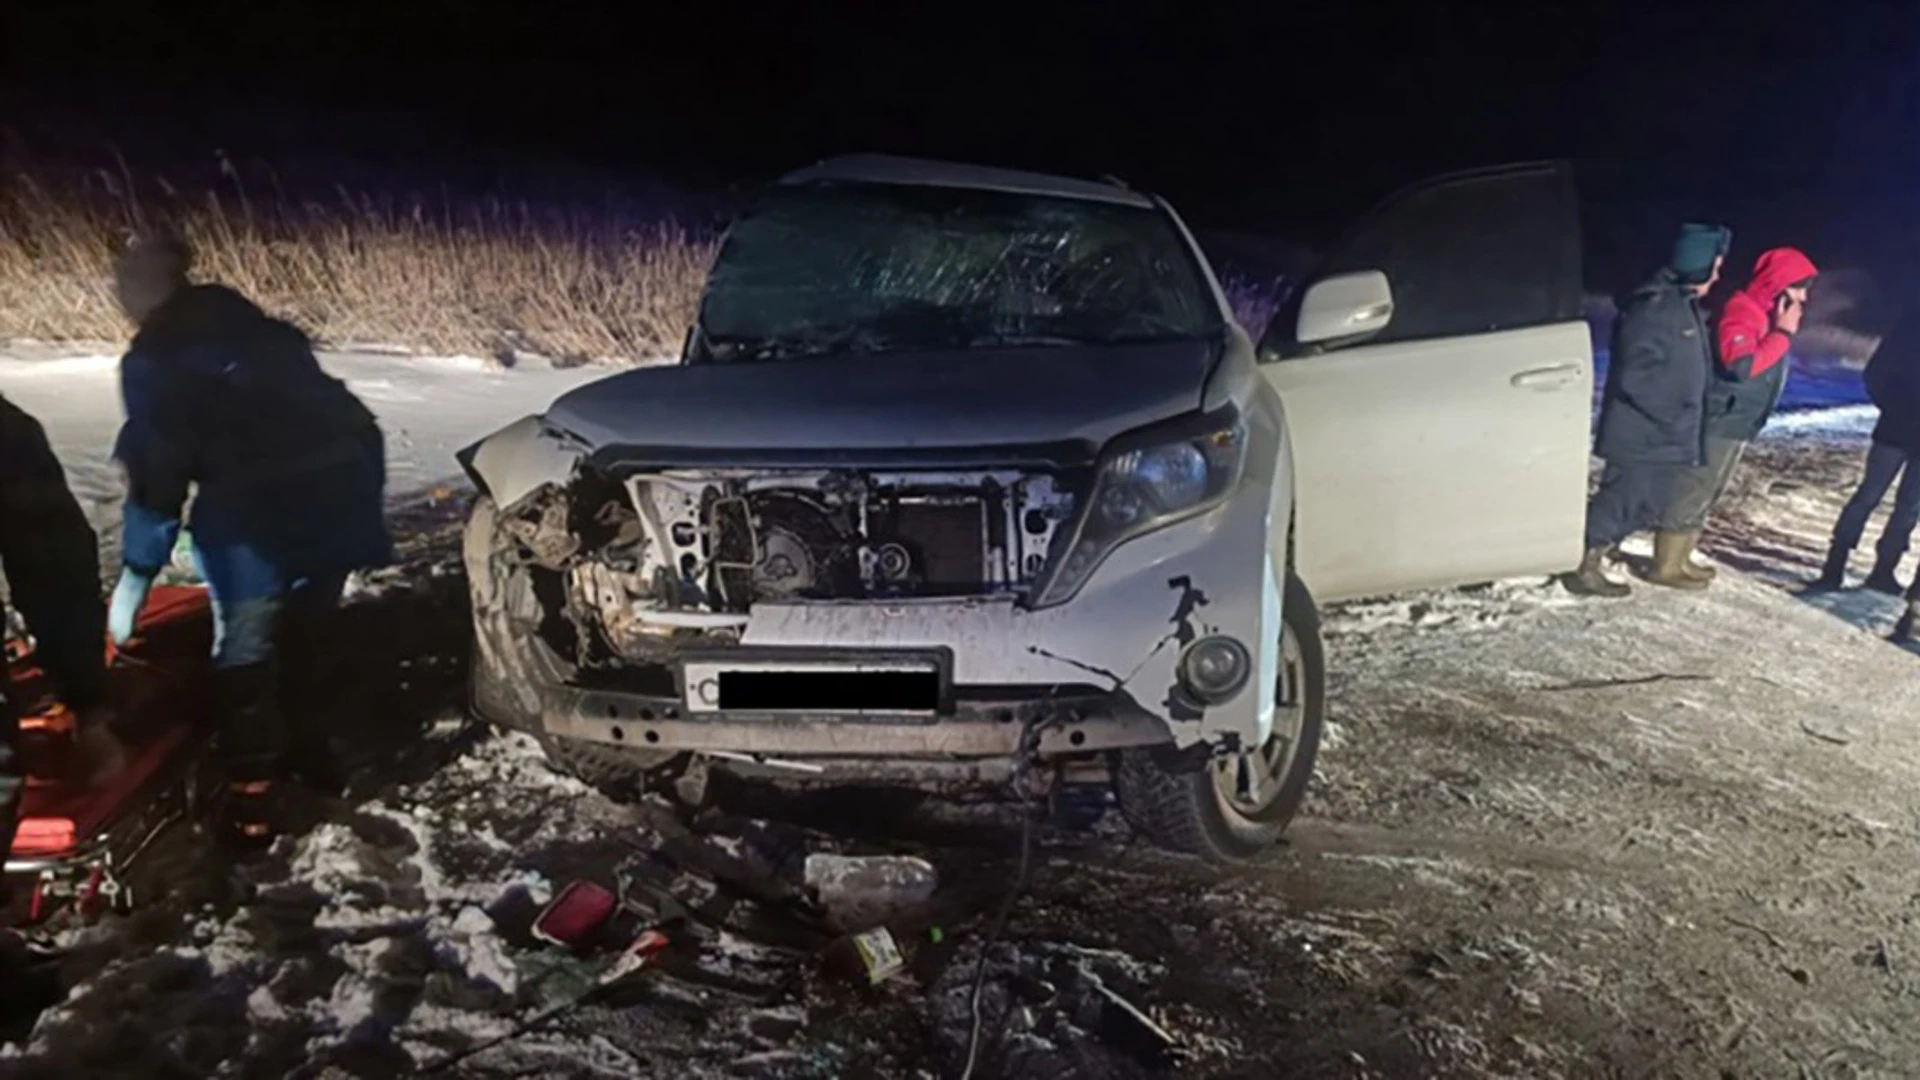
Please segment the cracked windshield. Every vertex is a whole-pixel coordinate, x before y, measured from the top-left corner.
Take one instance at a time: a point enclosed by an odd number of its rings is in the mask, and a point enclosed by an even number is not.
[[[1146,342],[1198,336],[1222,326],[1222,318],[1165,215],[1149,207],[981,190],[849,185],[776,191],[733,228],[719,257],[700,316],[695,358],[711,362],[790,359],[833,353]]]

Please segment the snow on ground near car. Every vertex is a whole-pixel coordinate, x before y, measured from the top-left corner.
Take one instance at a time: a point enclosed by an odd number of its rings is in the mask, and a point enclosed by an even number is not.
[[[984,967],[985,1075],[1156,1076],[1114,1031],[1094,983],[1128,998],[1176,1034],[1182,1076],[1904,1076],[1920,1058],[1920,863],[1920,657],[1884,642],[1899,602],[1862,593],[1800,596],[1860,464],[1866,417],[1842,408],[1782,418],[1753,450],[1704,545],[1723,570],[1713,590],[1691,595],[1641,586],[1624,602],[1577,601],[1544,581],[1512,581],[1344,606],[1327,613],[1331,690],[1321,772],[1286,850],[1232,875],[1144,850],[1112,816],[1091,834],[1043,830],[1031,885]],[[0,1075],[396,1075],[528,1019],[580,974],[525,933],[533,908],[567,880],[670,845],[672,826],[651,804],[614,801],[553,772],[528,737],[467,731],[456,722],[465,626],[449,551],[432,543],[348,610],[335,711],[353,737],[375,740],[354,797],[321,807],[314,825],[257,869],[231,876],[187,836],[152,857],[144,911],[75,936],[68,997],[42,1016],[25,1050],[0,1059]],[[972,983],[990,910],[951,927],[958,951],[945,970],[864,992],[805,977],[806,959],[731,915],[698,947],[699,965],[733,982],[656,980],[637,1001],[590,1008],[465,1063],[456,1076],[955,1075],[966,1056]],[[808,851],[913,853],[936,864],[944,882],[1010,882],[1020,833],[1011,808],[930,804],[914,812],[860,793],[843,799],[786,800],[692,823],[701,846],[793,874]],[[495,380],[482,430],[545,403],[519,373],[460,373],[393,361],[394,396],[464,379]],[[677,876],[676,893],[703,910],[723,899],[696,875]],[[0,363],[0,390],[28,404],[25,379]],[[93,446],[48,419],[57,444]],[[458,516],[425,517],[441,534]]]

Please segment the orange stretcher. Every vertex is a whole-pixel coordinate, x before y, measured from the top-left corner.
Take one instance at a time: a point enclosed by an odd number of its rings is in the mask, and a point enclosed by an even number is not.
[[[34,922],[70,902],[84,910],[131,903],[122,876],[162,829],[194,813],[203,781],[195,764],[208,735],[211,700],[211,606],[204,588],[159,586],[152,591],[134,639],[122,650],[107,644],[109,693],[117,708],[116,730],[127,748],[126,768],[110,782],[96,787],[73,780],[75,715],[58,699],[28,645],[15,639],[7,641],[14,699],[21,712],[20,751],[27,779],[18,831],[3,868],[10,878],[33,880],[26,919]]]

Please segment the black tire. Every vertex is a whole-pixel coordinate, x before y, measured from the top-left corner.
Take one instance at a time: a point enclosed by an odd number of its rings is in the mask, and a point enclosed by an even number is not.
[[[659,767],[670,756],[657,751],[646,751],[541,733],[538,740],[550,765],[557,771],[599,789],[628,787],[644,788],[648,772]]]
[[[1297,672],[1291,689],[1301,703],[1299,729],[1291,757],[1285,761],[1277,792],[1258,812],[1234,807],[1217,786],[1212,762],[1150,751],[1130,751],[1122,754],[1115,770],[1115,789],[1123,813],[1136,828],[1161,847],[1219,864],[1238,864],[1258,856],[1276,844],[1302,803],[1313,770],[1325,718],[1325,661],[1318,610],[1303,583],[1289,573],[1283,601],[1284,633],[1298,651],[1290,662]],[[1282,663],[1289,662],[1285,648]]]

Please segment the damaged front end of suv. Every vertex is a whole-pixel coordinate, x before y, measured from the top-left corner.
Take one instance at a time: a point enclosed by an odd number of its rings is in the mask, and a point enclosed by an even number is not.
[[[1218,858],[1243,858],[1270,844],[1300,802],[1319,730],[1319,642],[1310,601],[1287,573],[1290,464],[1280,409],[1184,229],[1164,206],[1121,189],[974,170],[929,178],[917,164],[853,158],[789,178],[729,233],[682,362],[603,379],[467,450],[461,459],[480,491],[464,545],[477,633],[472,704],[485,719],[538,733],[561,766],[590,779],[717,768],[802,782],[886,782],[948,792],[998,785],[1017,775],[1063,785],[1115,783],[1124,810],[1165,844]]]

